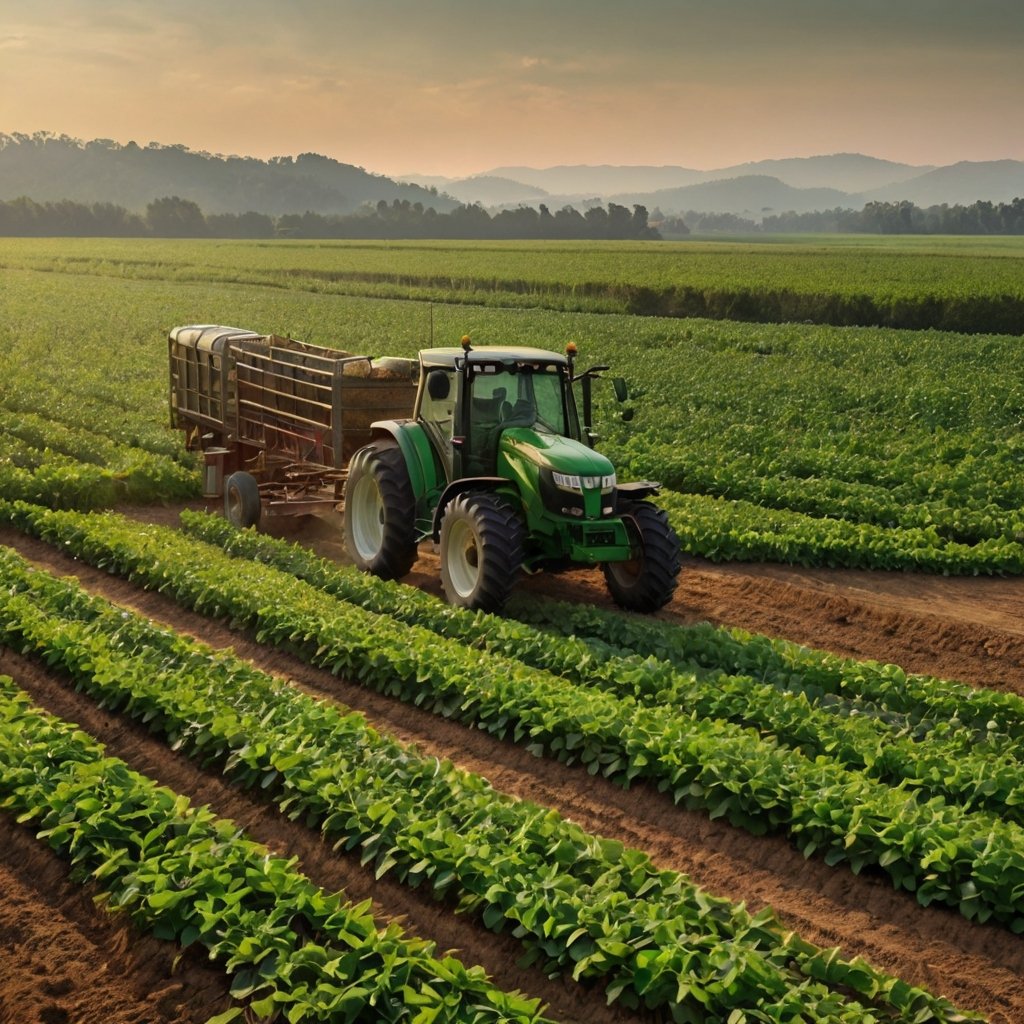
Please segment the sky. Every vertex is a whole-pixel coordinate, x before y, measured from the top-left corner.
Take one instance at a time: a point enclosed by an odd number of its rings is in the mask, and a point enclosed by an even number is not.
[[[151,0],[0,0],[0,134],[50,132],[87,140],[183,145],[192,150],[266,158],[315,152],[389,176],[416,173],[460,177],[507,165],[545,167],[566,164],[676,165],[707,170],[763,159],[854,152],[917,165],[1024,157],[1024,1],[1013,0]]]

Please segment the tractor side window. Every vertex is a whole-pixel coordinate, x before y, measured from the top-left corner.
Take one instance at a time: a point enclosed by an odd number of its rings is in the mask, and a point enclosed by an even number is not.
[[[537,425],[558,435],[566,435],[561,376],[556,373],[539,373],[532,375]]]
[[[452,465],[451,448],[453,433],[456,392],[454,373],[440,368],[430,370],[421,402],[420,416],[424,426],[440,446],[447,472]]]

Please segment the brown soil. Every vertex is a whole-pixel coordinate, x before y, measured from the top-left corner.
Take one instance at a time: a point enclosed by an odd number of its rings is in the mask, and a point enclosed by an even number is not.
[[[180,948],[173,944],[139,936],[128,924],[94,907],[88,888],[69,882],[65,865],[47,846],[3,814],[0,823],[0,1024],[199,1024],[229,1005],[226,976],[190,952],[175,964]]]
[[[301,687],[361,710],[380,729],[489,778],[498,789],[554,807],[589,830],[646,850],[659,865],[688,873],[708,890],[757,907],[770,903],[789,926],[822,946],[838,945],[911,982],[924,985],[999,1024],[1024,1022],[1024,943],[1000,927],[974,925],[948,910],[919,907],[912,897],[894,892],[887,881],[805,859],[781,837],[754,837],[702,815],[679,810],[661,795],[641,787],[627,792],[583,772],[533,757],[521,749],[346,683],[177,607],[165,598],[75,562],[54,549],[11,532],[0,532],[0,540],[57,574],[77,574],[86,587],[212,644],[229,646],[265,669],[293,678]],[[811,571],[772,566],[714,566],[693,561],[685,566],[677,600],[661,615],[677,621],[707,620],[777,635],[840,653],[895,662],[909,669],[1024,693],[1024,580],[938,579],[907,574]],[[483,963],[501,985],[520,988],[549,1002],[553,1017],[599,1021],[624,1019],[604,1007],[602,997],[515,967],[516,947],[428,899],[368,876],[357,864],[330,852],[312,835],[173,755],[133,726],[97,711],[38,666],[7,653],[0,664],[50,708],[79,721],[137,767],[241,822],[265,843],[298,855],[302,868],[327,888],[345,887],[355,899],[372,894],[383,917],[401,917],[412,931],[436,940],[442,948],[457,947],[465,960]],[[523,587],[560,598],[607,604],[599,575],[573,573],[525,581]],[[335,525],[324,520],[269,522],[270,533],[300,536],[323,554],[337,554],[341,540]],[[45,882],[35,892],[46,925],[68,901]],[[424,550],[410,581],[437,592],[436,558]],[[138,517],[176,523],[176,510],[147,510]],[[0,972],[0,1008],[5,1006],[10,983]]]

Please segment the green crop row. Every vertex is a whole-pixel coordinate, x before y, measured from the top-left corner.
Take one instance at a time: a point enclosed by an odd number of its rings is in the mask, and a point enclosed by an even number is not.
[[[198,492],[198,475],[196,471],[165,456],[117,444],[104,437],[28,413],[16,413],[0,410],[0,490],[8,500],[20,499],[57,508],[93,509],[107,507],[123,502],[142,504],[195,497]]]
[[[705,449],[685,449],[676,444],[632,441],[627,447],[631,469],[639,475],[655,475],[672,491],[723,497],[741,494],[766,508],[787,510],[816,518],[831,518],[910,531],[927,531],[930,547],[947,543],[970,545],[993,538],[1018,542],[1024,538],[1024,486],[1021,479],[1019,458],[1005,453],[1001,462],[990,460],[988,477],[969,455],[956,467],[938,463],[906,473],[906,469],[879,463],[866,467],[864,457],[843,457],[834,452],[795,452],[788,461],[751,453],[738,454],[727,462]]]
[[[167,430],[166,330],[202,315],[206,319],[381,355],[410,355],[431,344],[452,343],[468,332],[477,344],[578,345],[585,363],[606,363],[628,377],[636,415],[629,425],[617,421],[617,408],[599,388],[596,400],[602,445],[623,480],[650,477],[672,483],[664,502],[689,552],[715,559],[764,559],[804,564],[991,574],[1024,572],[1021,536],[1024,450],[1018,426],[1024,413],[1024,369],[1018,338],[883,330],[823,328],[801,324],[765,325],[434,304],[363,299],[279,288],[272,279],[294,256],[326,270],[333,259],[372,269],[392,251],[375,247],[289,246],[106,242],[104,261],[121,269],[143,264],[146,278],[77,275],[74,253],[51,263],[46,242],[0,240],[0,262],[10,245],[24,253],[5,270],[4,315],[0,320],[0,407],[88,430],[155,453],[182,457],[181,439]],[[409,249],[416,259],[449,258],[469,262],[493,250],[425,247]],[[206,269],[247,265],[251,283],[223,284],[196,280]],[[1016,264],[992,252],[987,267]]]
[[[75,727],[36,709],[8,677],[0,677],[0,807],[38,830],[38,836],[72,863],[72,878],[99,886],[100,900],[109,910],[128,913],[135,925],[161,939],[203,947],[232,974],[231,993],[238,1005],[211,1019],[210,1024],[224,1024],[237,1018],[282,1019],[292,1024],[309,1021],[467,1022],[540,1021],[535,1002],[495,989],[480,968],[467,969],[452,957],[437,958],[432,943],[406,937],[396,924],[379,931],[365,904],[355,907],[313,885],[288,861],[242,835],[235,825],[129,769],[122,761],[104,756],[103,746]]]
[[[609,643],[643,656],[666,661],[684,671],[710,670],[751,677],[779,689],[803,694],[816,703],[853,699],[905,725],[912,735],[936,734],[944,736],[963,727],[974,731],[978,738],[1006,736],[997,753],[1019,754],[1020,741],[1024,738],[1024,700],[1017,694],[973,687],[963,683],[907,673],[900,666],[844,658],[781,639],[755,635],[737,628],[723,629],[704,624],[681,626],[559,601],[528,602],[515,600],[508,610],[520,620],[582,640],[602,651]]]
[[[785,830],[807,855],[820,850],[828,864],[848,863],[854,872],[871,865],[887,873],[897,887],[915,891],[919,903],[944,902],[970,917],[996,919],[1016,931],[1024,931],[1024,830],[990,814],[947,805],[939,796],[927,800],[901,786],[889,787],[825,758],[813,759],[730,722],[696,719],[680,708],[640,705],[634,698],[583,687],[500,656],[477,653],[416,626],[396,631],[396,621],[339,601],[280,571],[227,557],[217,549],[161,529],[118,520],[21,508],[14,518],[73,554],[173,596],[180,603],[253,629],[259,641],[279,646],[347,678],[527,745],[530,750],[581,764],[622,784],[645,778],[686,806],[703,808],[757,834],[773,829]]]
[[[123,476],[129,476],[133,473],[147,471],[153,480],[155,487],[160,487],[171,498],[195,491],[194,457],[178,449],[173,456],[149,451],[140,446],[117,441],[80,425],[71,425],[27,411],[15,412],[0,408],[0,435],[17,439],[26,450],[55,453],[67,456],[78,462],[104,466]]]
[[[576,978],[608,978],[608,998],[650,1007],[667,1006],[677,1021],[720,1020],[736,1010],[764,1020],[956,1020],[959,1016],[945,1003],[856,961],[814,947],[784,931],[768,910],[756,915],[699,891],[683,876],[655,869],[645,855],[593,837],[547,810],[497,796],[483,780],[399,747],[368,729],[360,716],[340,713],[235,660],[159,630],[7,556],[2,560],[6,590],[1,617],[7,640],[60,666],[107,707],[124,709],[194,757],[225,765],[235,782],[267,791],[290,816],[319,826],[336,845],[357,849],[379,876],[388,870],[414,885],[429,882],[436,892],[458,893],[462,910],[479,910],[490,928],[509,920],[551,969],[571,967]],[[850,989],[886,1008],[881,1017],[842,994]]]
[[[728,499],[664,491],[657,501],[666,511],[684,550],[715,562],[738,561],[764,561],[809,566],[934,572],[945,575],[1019,575],[1024,572],[1024,545],[1017,540],[989,539],[972,545],[945,541],[934,528],[915,529],[886,527],[834,518],[818,518],[787,510],[766,508],[744,499]]]
[[[678,669],[668,662],[616,651],[600,640],[586,644],[571,634],[576,614],[572,607],[559,606],[560,637],[555,637],[493,615],[477,614],[451,607],[422,592],[329,563],[304,548],[248,530],[236,531],[221,517],[187,511],[181,514],[184,531],[233,555],[279,568],[342,600],[493,653],[501,654],[582,684],[632,696],[639,702],[687,708],[695,717],[726,720],[749,726],[811,756],[826,755],[846,767],[866,769],[868,775],[890,784],[905,782],[908,787],[971,808],[982,808],[1024,825],[1024,765],[1017,758],[1024,727],[1024,701],[1016,701],[1021,716],[1009,733],[997,733],[989,721],[983,730],[955,719],[924,725],[919,713],[913,726],[906,715],[890,715],[857,699],[832,700],[818,707],[805,690],[777,688],[746,675]]]
[[[148,241],[127,246],[123,240],[61,240],[60,246],[44,240],[5,240],[8,265],[62,273],[110,276],[132,280],[215,281],[308,292],[502,306],[777,322],[812,322],[842,325],[865,324],[975,332],[1024,332],[1024,292],[1021,287],[1022,248],[1014,239],[978,253],[932,239],[929,246],[864,245],[807,243],[763,245],[735,243],[580,243],[366,242],[268,243]]]

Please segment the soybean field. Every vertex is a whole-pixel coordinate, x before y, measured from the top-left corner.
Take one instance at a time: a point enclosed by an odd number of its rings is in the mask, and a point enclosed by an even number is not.
[[[370,1021],[993,1022],[1024,1018],[1024,780],[1019,749],[1024,722],[1024,514],[1021,323],[1023,249],[1007,239],[637,244],[377,244],[4,239],[0,245],[0,682],[0,1009],[19,1004],[24,1021]],[[616,611],[586,572],[528,579],[505,617],[459,611],[438,600],[437,560],[427,544],[405,583],[382,582],[346,566],[339,527],[330,516],[236,532],[201,495],[199,467],[168,424],[167,330],[182,323],[228,324],[370,354],[405,356],[470,335],[475,344],[578,345],[583,365],[606,364],[628,381],[632,419],[602,390],[597,405],[601,444],[623,479],[655,478],[686,555],[676,600],[655,618]]]

